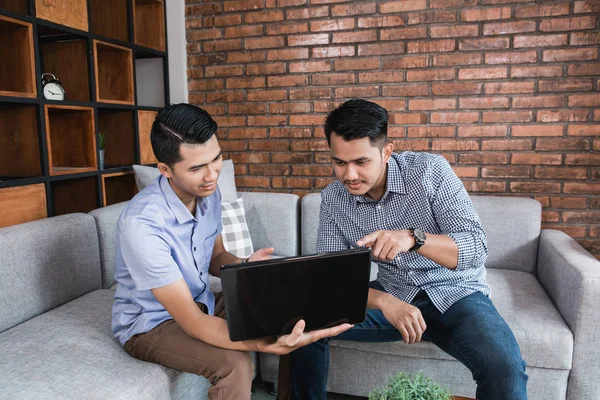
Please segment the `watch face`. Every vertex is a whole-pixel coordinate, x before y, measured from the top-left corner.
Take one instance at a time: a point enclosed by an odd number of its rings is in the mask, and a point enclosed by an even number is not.
[[[426,237],[426,236],[424,231],[420,229],[414,229],[414,236],[421,241],[425,241]]]
[[[58,84],[54,82],[50,82],[43,86],[43,92],[44,98],[51,100],[64,100],[65,96],[65,92],[63,88]]]

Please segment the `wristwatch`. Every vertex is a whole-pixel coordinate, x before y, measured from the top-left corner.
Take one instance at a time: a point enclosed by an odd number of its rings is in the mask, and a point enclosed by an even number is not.
[[[411,234],[415,241],[415,244],[408,250],[411,251],[415,251],[422,247],[425,244],[426,236],[425,232],[421,229],[417,228],[408,228],[411,233]]]

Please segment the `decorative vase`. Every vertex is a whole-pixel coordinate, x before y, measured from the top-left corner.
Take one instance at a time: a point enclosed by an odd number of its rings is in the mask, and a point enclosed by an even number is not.
[[[104,161],[105,151],[106,150],[103,149],[99,150],[99,169],[102,170],[104,169]]]

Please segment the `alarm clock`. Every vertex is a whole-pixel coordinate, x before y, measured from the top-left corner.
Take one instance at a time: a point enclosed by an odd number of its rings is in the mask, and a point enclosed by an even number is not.
[[[57,100],[61,101],[65,99],[65,91],[60,82],[53,74],[47,73],[42,74],[43,94],[44,98],[50,100]]]

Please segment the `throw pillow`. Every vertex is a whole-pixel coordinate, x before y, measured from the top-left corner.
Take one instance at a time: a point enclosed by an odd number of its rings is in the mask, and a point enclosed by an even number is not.
[[[222,234],[224,246],[227,251],[240,258],[248,258],[254,251],[249,231],[245,217],[243,199],[240,198],[232,202],[222,202],[221,206],[222,212],[222,221],[223,227]]]

